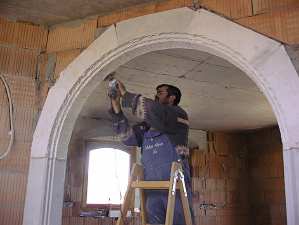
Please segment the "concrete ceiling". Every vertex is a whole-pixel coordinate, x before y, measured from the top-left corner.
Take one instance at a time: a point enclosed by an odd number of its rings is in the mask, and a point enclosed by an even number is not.
[[[81,19],[93,15],[99,15],[103,14],[120,9],[138,4],[149,2],[154,0],[0,0],[0,16],[14,20],[30,22],[40,24],[52,25],[55,24],[71,20]]]
[[[275,125],[276,121],[275,117],[269,104],[264,96],[253,82],[241,71],[233,65],[222,59],[203,52],[193,50],[173,49],[149,53],[136,58],[117,69],[116,73],[116,77],[122,80],[129,91],[141,93],[148,97],[153,98],[156,86],[161,83],[169,83],[178,86],[181,90],[183,95],[182,100],[180,105],[188,112],[191,124],[191,128],[195,129],[210,130],[242,130],[255,129]],[[106,121],[110,119],[107,111],[109,107],[109,100],[106,94],[106,84],[102,83],[93,93],[89,98],[80,114],[80,120],[84,121],[88,118],[93,118],[99,121]]]

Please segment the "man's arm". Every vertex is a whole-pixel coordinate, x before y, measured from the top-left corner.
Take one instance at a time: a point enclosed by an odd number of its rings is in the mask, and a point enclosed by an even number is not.
[[[141,129],[137,127],[132,128],[129,126],[127,118],[126,118],[121,109],[120,103],[119,101],[119,97],[115,99],[111,99],[111,104],[112,108],[109,112],[112,118],[112,123],[114,132],[118,135],[119,135],[123,143],[128,146],[140,146],[141,140],[141,138],[143,134]]]
[[[181,132],[186,132],[186,128],[188,130],[189,126],[188,117],[186,112],[178,106],[174,106],[164,105],[145,97],[140,94],[136,94],[128,92],[125,87],[123,83],[117,80],[118,85],[118,89],[122,98],[122,106],[125,108],[131,108],[133,115],[145,121],[151,127],[163,132],[171,134],[177,134]]]
[[[180,130],[188,129],[189,125],[188,123],[188,119],[187,115],[184,110],[177,106],[164,105],[143,96],[139,94],[129,93],[131,92],[126,92],[122,97],[122,106],[126,108],[131,108],[133,115],[147,122],[150,126],[162,132],[170,133],[176,133]]]

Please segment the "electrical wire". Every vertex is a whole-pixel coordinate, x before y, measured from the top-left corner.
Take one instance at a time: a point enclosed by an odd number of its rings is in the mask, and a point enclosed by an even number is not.
[[[7,82],[6,81],[3,75],[0,75],[1,80],[4,85],[9,104],[9,113],[10,131],[8,133],[10,136],[10,140],[7,148],[4,153],[3,152],[0,156],[0,160],[5,158],[9,153],[11,150],[12,146],[14,142],[14,131],[13,114],[13,107],[12,100],[11,96],[10,89]]]

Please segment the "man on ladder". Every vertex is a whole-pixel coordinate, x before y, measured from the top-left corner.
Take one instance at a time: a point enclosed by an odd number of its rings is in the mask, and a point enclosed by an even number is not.
[[[189,154],[189,150],[187,147],[189,126],[187,113],[182,108],[178,106],[181,96],[181,92],[177,87],[167,84],[161,84],[156,88],[157,92],[154,100],[145,97],[141,95],[128,92],[122,82],[114,80],[114,84],[110,88],[108,93],[111,98],[111,104],[112,108],[110,111],[112,118],[114,131],[122,137],[122,141],[126,146],[141,146],[142,164],[144,168],[144,180],[149,181],[161,181],[170,180],[170,175],[172,162],[177,161],[181,163],[184,174],[184,178],[189,204],[191,207],[191,182],[189,165],[187,158]],[[153,224],[164,224],[165,220],[167,205],[168,193],[164,190],[146,190],[146,210],[148,223]],[[184,225],[185,223],[182,206],[179,195],[177,194],[175,204],[173,222],[174,225]],[[122,111],[122,107],[131,108],[133,115],[144,121],[131,127],[128,125],[128,121]],[[191,215],[193,209],[190,207]]]

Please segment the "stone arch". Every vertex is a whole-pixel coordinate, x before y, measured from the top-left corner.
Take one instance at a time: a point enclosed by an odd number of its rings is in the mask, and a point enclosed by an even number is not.
[[[31,157],[27,189],[23,225],[44,225],[61,224],[61,217],[65,168],[67,157],[67,149],[71,133],[77,117],[86,99],[107,74],[131,59],[151,51],[174,48],[194,49],[207,52],[225,59],[244,71],[255,83],[266,96],[272,107],[278,122],[283,142],[288,225],[295,225],[299,223],[299,208],[298,204],[299,182],[299,108],[293,107],[299,99],[299,78],[283,46],[279,43],[202,9],[197,11],[186,8],[183,8],[141,17],[122,22],[110,27],[99,37],[77,58],[62,72],[62,76],[50,91],[35,131],[31,151]]]

